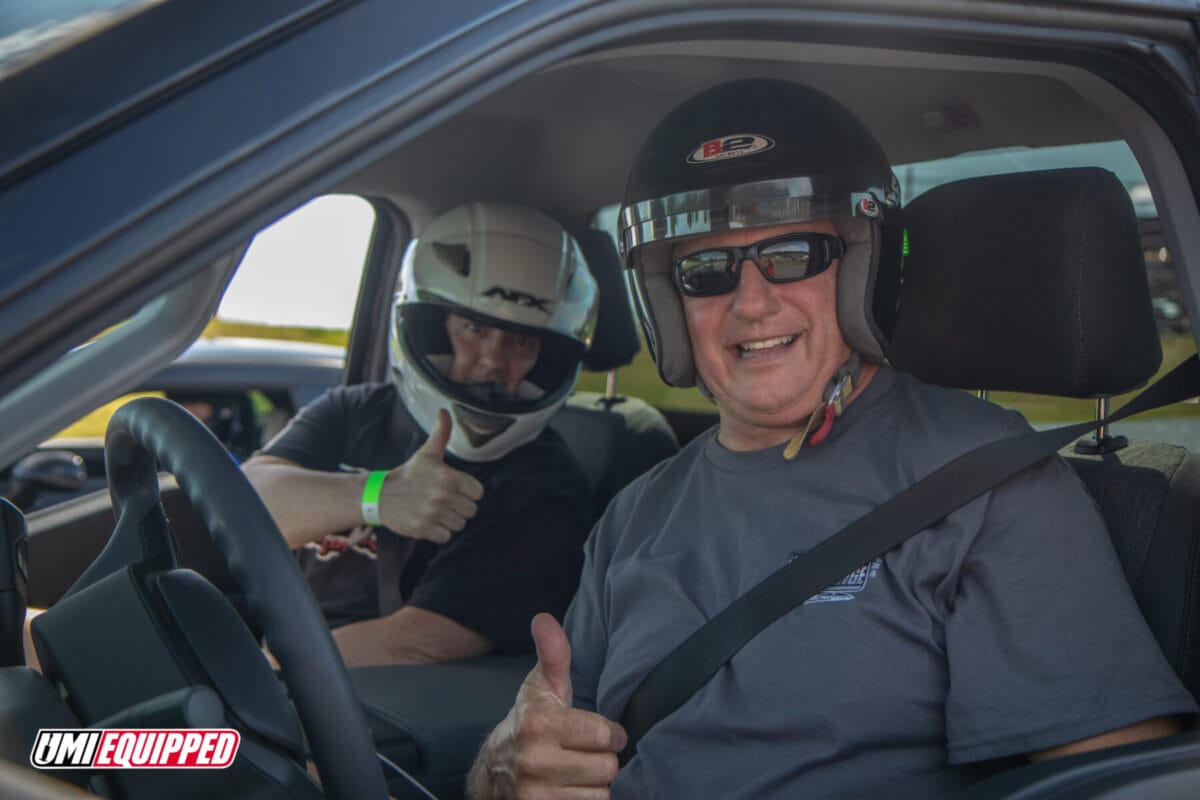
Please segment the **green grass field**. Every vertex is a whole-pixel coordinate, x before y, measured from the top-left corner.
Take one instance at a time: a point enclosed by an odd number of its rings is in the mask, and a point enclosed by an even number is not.
[[[659,408],[710,411],[716,408],[696,389],[675,389],[664,384],[644,347],[632,363],[618,372],[618,391],[622,394],[638,397]],[[1091,419],[1095,411],[1095,401],[1001,392],[991,394],[993,402],[1021,411],[1031,422],[1059,423]],[[345,346],[348,339],[348,331],[331,329],[268,326],[213,320],[202,335],[209,337],[228,336],[283,339]],[[132,396],[126,396],[103,406],[60,433],[59,436],[102,436],[108,419],[114,411]],[[1197,351],[1194,341],[1187,335],[1163,336],[1163,366],[1158,372],[1162,374]],[[1144,416],[1200,416],[1200,403],[1188,402],[1149,412]],[[583,373],[578,383],[580,390],[604,392],[606,375],[597,373]],[[1114,399],[1113,408],[1119,407],[1131,394]]]

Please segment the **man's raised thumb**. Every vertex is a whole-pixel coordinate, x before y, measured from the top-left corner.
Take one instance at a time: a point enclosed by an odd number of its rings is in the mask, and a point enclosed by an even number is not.
[[[433,430],[419,452],[424,455],[433,457],[440,460],[444,459],[445,451],[452,432],[452,425],[450,416],[446,409],[439,409],[437,413],[437,420]]]
[[[564,630],[557,620],[549,613],[541,613],[532,618],[531,631],[535,645],[544,689],[550,691],[565,706],[570,707],[572,703],[572,688],[570,676],[570,663],[571,659],[570,646]]]

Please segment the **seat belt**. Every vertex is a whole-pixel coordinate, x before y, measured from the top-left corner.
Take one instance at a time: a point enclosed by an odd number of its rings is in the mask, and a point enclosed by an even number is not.
[[[986,444],[955,458],[752,587],[672,651],[643,680],[628,700],[620,721],[628,736],[628,745],[618,756],[622,766],[634,756],[640,737],[661,720],[678,709],[752,638],[780,617],[855,570],[895,548],[912,535],[926,529],[965,504],[1093,430],[1147,410],[1195,397],[1200,389],[1200,357],[1193,355],[1121,408],[1104,419],[1022,434]]]

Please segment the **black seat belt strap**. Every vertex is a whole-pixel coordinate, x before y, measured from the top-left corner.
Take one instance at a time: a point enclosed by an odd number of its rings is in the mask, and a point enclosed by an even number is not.
[[[1200,384],[1200,361],[1195,354],[1106,419],[1023,434],[983,445],[954,459],[760,582],[728,606],[671,652],[644,678],[624,708],[621,721],[629,740],[619,759],[623,766],[635,754],[638,740],[655,724],[679,708],[753,637],[780,617],[860,567],[871,562],[980,495],[1093,430],[1141,412],[1194,397]]]

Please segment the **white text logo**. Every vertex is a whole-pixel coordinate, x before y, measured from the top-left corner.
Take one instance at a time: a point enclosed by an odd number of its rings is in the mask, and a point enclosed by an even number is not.
[[[226,768],[232,764],[240,743],[240,734],[234,729],[40,729],[30,755],[30,764],[40,769],[177,768]]]

